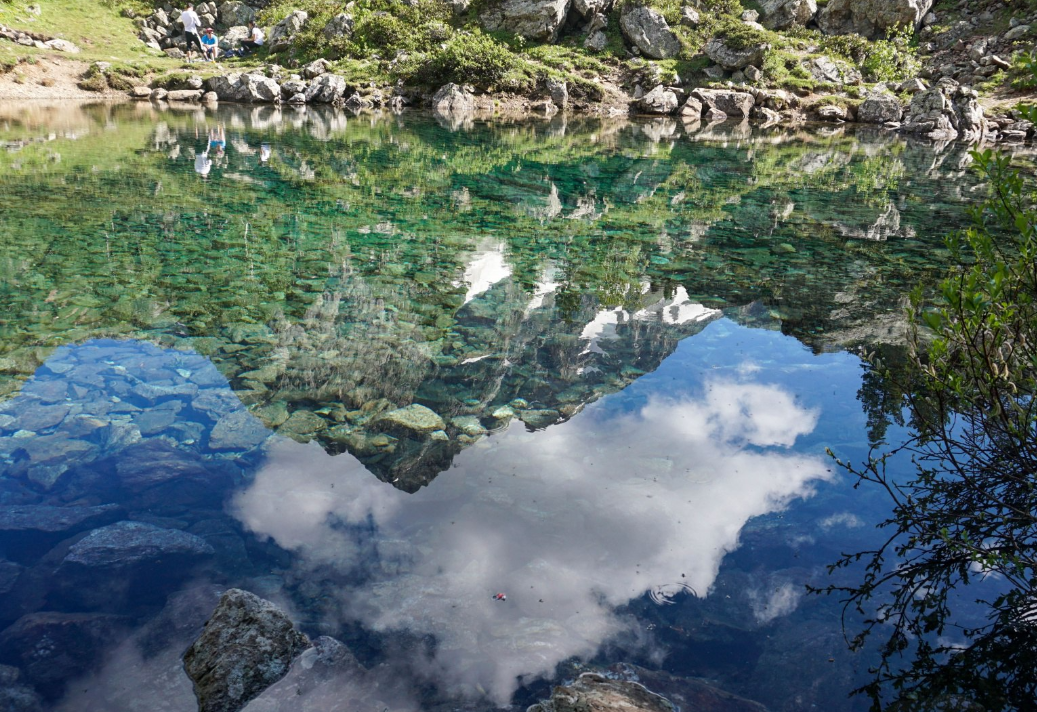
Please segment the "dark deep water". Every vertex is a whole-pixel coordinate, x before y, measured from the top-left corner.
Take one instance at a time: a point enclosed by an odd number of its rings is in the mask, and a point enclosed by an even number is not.
[[[903,333],[905,295],[941,276],[944,233],[960,225],[974,184],[964,148],[908,143],[883,133],[812,133],[738,126],[686,127],[676,122],[582,121],[453,126],[424,118],[242,108],[157,112],[149,106],[0,105],[0,411],[0,665],[0,694],[59,710],[193,710],[193,694],[178,661],[224,588],[241,587],[281,604],[310,636],[331,635],[346,643],[369,672],[335,676],[306,687],[274,686],[247,710],[520,709],[581,668],[614,665],[676,701],[718,688],[733,694],[707,710],[863,709],[847,697],[872,659],[846,651],[837,602],[805,595],[839,553],[868,545],[888,505],[877,492],[855,489],[824,452],[860,461],[872,439],[902,435],[886,384],[867,372],[860,354],[878,349],[895,359]]]

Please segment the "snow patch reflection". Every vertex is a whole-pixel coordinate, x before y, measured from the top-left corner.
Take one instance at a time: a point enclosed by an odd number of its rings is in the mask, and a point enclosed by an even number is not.
[[[346,455],[330,458],[318,447],[285,442],[276,445],[252,484],[234,499],[235,514],[252,530],[297,553],[298,577],[319,568],[325,582],[330,568],[342,573],[339,581],[322,592],[324,622],[358,621],[373,630],[435,636],[435,651],[412,664],[457,692],[486,693],[497,702],[507,701],[523,677],[550,674],[558,662],[571,656],[588,656],[630,624],[615,609],[644,593],[677,587],[707,596],[725,554],[737,548],[740,530],[751,517],[779,510],[793,499],[811,494],[811,484],[828,477],[823,459],[795,454],[788,449],[817,425],[818,413],[798,405],[790,393],[774,385],[715,379],[695,398],[651,398],[637,411],[614,415],[597,406],[565,423],[532,434],[515,428],[461,452],[453,468],[417,494],[407,495],[371,477],[356,460]],[[795,598],[787,593],[761,600],[761,616],[781,616],[795,608]],[[507,602],[492,599],[496,592],[507,593]]]

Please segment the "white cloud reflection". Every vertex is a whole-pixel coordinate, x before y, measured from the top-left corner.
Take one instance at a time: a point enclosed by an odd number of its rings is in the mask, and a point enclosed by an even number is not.
[[[351,456],[328,457],[319,447],[286,442],[275,445],[253,483],[233,500],[235,514],[251,529],[298,553],[296,567],[363,571],[367,583],[334,587],[335,615],[381,631],[404,630],[437,638],[433,659],[420,661],[426,672],[460,692],[485,693],[499,703],[510,698],[520,676],[550,674],[558,662],[570,656],[587,656],[627,625],[614,609],[656,587],[683,584],[707,596],[724,555],[738,546],[739,533],[749,518],[781,509],[792,499],[809,495],[811,484],[827,477],[825,461],[788,451],[797,438],[814,431],[819,413],[803,408],[780,386],[714,378],[696,398],[651,398],[639,410],[616,415],[594,406],[568,422],[532,434],[517,427],[462,451],[452,468],[416,495],[401,493],[374,478]],[[796,606],[790,597],[767,602],[768,614],[781,615]],[[491,600],[496,592],[507,593],[507,602]],[[355,533],[367,522],[365,539]]]

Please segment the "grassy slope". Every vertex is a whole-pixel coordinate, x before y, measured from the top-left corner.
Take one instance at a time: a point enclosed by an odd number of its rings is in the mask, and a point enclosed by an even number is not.
[[[18,29],[66,39],[78,45],[83,51],[77,55],[63,55],[24,47],[8,42],[0,42],[0,60],[9,65],[11,60],[23,59],[49,54],[90,62],[105,61],[132,64],[159,69],[176,67],[180,64],[145,46],[137,37],[137,30],[132,20],[122,17],[113,2],[102,0],[47,0],[40,4],[42,11],[38,17],[26,11],[26,7],[32,3],[21,0],[8,1],[0,0],[0,24]]]

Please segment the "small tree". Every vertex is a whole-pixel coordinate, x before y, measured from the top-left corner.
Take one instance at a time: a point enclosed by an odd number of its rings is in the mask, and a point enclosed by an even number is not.
[[[909,348],[913,383],[900,384],[916,435],[902,445],[859,466],[840,462],[861,480],[883,487],[893,501],[892,515],[879,526],[890,535],[878,549],[846,555],[830,567],[830,572],[864,562],[864,575],[859,585],[830,585],[819,592],[844,594],[845,611],[863,615],[864,623],[850,643],[857,650],[873,635],[884,638],[871,681],[855,692],[870,697],[873,710],[1029,710],[1037,708],[1037,318],[1037,213],[1024,179],[1005,154],[973,152],[977,169],[990,183],[990,197],[971,211],[971,227],[946,239],[957,266],[941,284],[934,307],[927,306],[919,291],[912,297]],[[887,473],[887,462],[893,456],[911,456],[915,473],[903,479]],[[982,621],[960,625],[959,606],[970,598],[982,604]]]

